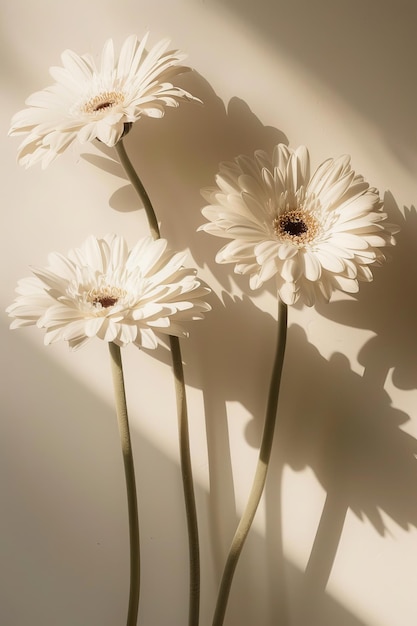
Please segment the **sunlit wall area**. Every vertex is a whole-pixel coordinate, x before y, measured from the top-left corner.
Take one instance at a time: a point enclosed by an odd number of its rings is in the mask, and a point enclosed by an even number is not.
[[[135,0],[71,2],[16,0],[1,3],[2,87],[2,311],[14,300],[17,281],[30,273],[29,266],[45,266],[49,253],[79,246],[91,234],[121,233],[131,246],[148,232],[147,220],[113,150],[102,145],[73,143],[48,169],[20,167],[15,160],[19,138],[7,136],[11,118],[29,95],[53,82],[47,68],[59,65],[63,49],[98,55],[109,36],[118,50],[128,35],[150,33],[150,45],[165,37],[185,53],[192,70],[177,79],[179,85],[201,100],[167,110],[163,119],[141,118],[125,139],[125,146],[157,210],[162,234],[174,249],[188,251],[187,261],[212,290],[209,314],[189,326],[190,338],[181,340],[189,410],[191,447],[201,545],[201,626],[210,626],[227,551],[250,488],[261,438],[277,330],[277,297],[272,280],[256,291],[250,290],[248,277],[233,274],[233,265],[218,265],[214,258],[223,241],[196,229],[204,222],[200,189],[212,185],[220,163],[261,149],[271,153],[276,143],[309,147],[313,169],[326,159],[349,153],[354,169],[379,190],[389,221],[401,227],[389,262],[375,269],[373,282],[362,285],[356,297],[337,292],[329,305],[289,307],[287,346],[271,465],[263,498],[236,571],[224,626],[411,626],[416,623],[417,485],[417,354],[416,313],[417,169],[415,4],[409,0],[334,2],[327,0]],[[64,342],[44,347],[42,331],[32,327],[10,332],[7,314],[2,315],[1,515],[0,622],[6,626],[113,626],[125,623],[129,554],[125,488],[107,345],[99,339],[72,353]],[[137,479],[141,538],[142,582],[138,624],[145,626],[180,626],[187,623],[188,562],[174,389],[169,352],[163,344],[154,351],[126,347],[123,357]]]

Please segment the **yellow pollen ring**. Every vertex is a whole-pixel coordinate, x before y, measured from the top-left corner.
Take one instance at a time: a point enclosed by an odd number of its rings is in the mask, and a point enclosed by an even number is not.
[[[113,107],[124,102],[124,95],[122,92],[112,91],[106,91],[97,95],[92,98],[82,106],[82,111],[89,114],[96,113]]]
[[[273,227],[275,235],[282,241],[290,242],[296,245],[302,246],[311,242],[317,237],[320,229],[320,224],[315,216],[308,212],[301,209],[293,209],[285,212],[273,220]]]
[[[101,288],[94,288],[88,291],[87,296],[87,300],[95,306],[98,307],[107,308],[117,303],[120,298],[126,296],[127,292],[123,289],[117,287],[111,286],[106,286]]]

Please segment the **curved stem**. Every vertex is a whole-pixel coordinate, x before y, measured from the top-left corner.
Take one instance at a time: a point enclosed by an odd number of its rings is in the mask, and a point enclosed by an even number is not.
[[[110,341],[109,345],[116,409],[124,464],[128,506],[130,549],[130,585],[127,626],[136,626],[138,614],[140,581],[140,555],[138,513],[135,476],[132,449],[130,437],[128,417],[123,372],[120,347]]]
[[[257,510],[264,489],[269,463],[273,441],[281,377],[283,365],[287,332],[287,306],[279,299],[278,323],[277,344],[271,379],[264,427],[257,465],[254,478],[248,500],[230,547],[219,590],[213,622],[213,626],[221,626],[224,620],[230,591],[236,566]]]
[[[156,215],[148,195],[127,154],[122,139],[115,146],[119,159],[131,183],[141,199],[146,213],[151,233],[154,239],[160,238],[160,233]]]
[[[198,626],[199,620],[200,590],[200,562],[197,517],[193,483],[189,437],[187,408],[186,401],[185,384],[179,340],[177,336],[169,336],[173,369],[174,374],[179,434],[180,460],[186,514],[189,551],[189,626]],[[155,212],[148,195],[127,154],[122,139],[115,146],[119,159],[131,182],[143,203],[147,216],[151,233],[154,239],[160,239],[160,232]]]
[[[189,565],[190,569],[189,592],[190,601],[189,610],[189,626],[197,626],[199,621],[200,575],[199,541],[195,499],[193,487],[193,480],[190,451],[188,421],[182,361],[178,336],[170,336],[170,342],[175,382],[179,435],[180,459],[187,520],[189,551]]]

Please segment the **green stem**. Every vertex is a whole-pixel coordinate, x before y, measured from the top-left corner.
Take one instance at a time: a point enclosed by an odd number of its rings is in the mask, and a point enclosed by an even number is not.
[[[198,626],[199,620],[200,592],[200,568],[199,545],[197,516],[194,492],[190,450],[188,421],[186,399],[185,384],[179,340],[177,336],[169,336],[170,342],[172,362],[175,381],[175,387],[179,435],[180,460],[187,524],[187,528],[189,551],[189,626]],[[122,139],[115,146],[120,161],[129,179],[140,198],[145,209],[151,233],[154,239],[160,239],[160,232],[156,215],[148,195],[127,154]]]
[[[160,232],[156,216],[152,204],[146,191],[131,162],[126,152],[122,138],[115,146],[119,159],[131,183],[142,201],[147,217],[151,233],[154,239],[160,239]]]
[[[221,626],[224,620],[230,591],[236,566],[257,510],[264,489],[273,442],[280,386],[285,350],[287,331],[287,306],[279,299],[277,344],[271,379],[265,421],[257,465],[254,478],[248,500],[230,547],[219,590],[213,622],[213,626]]]
[[[136,626],[138,614],[140,581],[140,554],[138,513],[134,465],[130,435],[121,354],[120,347],[110,341],[109,347],[117,416],[124,464],[128,506],[130,549],[130,585],[127,626]]]
[[[190,451],[188,422],[183,369],[178,336],[170,336],[170,343],[175,381],[179,435],[180,460],[182,471],[182,478],[188,531],[190,576],[189,581],[189,626],[197,626],[199,622],[200,575],[199,541],[195,499],[193,487],[193,480]]]

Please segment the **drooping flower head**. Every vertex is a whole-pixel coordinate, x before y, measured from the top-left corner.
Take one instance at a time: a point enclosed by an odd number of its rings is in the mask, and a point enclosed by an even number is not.
[[[352,170],[349,156],[324,161],[311,177],[309,152],[303,145],[294,151],[281,143],[275,148],[271,159],[263,150],[255,152],[254,159],[240,155],[234,162],[221,163],[216,179],[217,187],[201,191],[210,204],[201,211],[209,221],[198,229],[231,240],[217,254],[216,261],[220,263],[235,263],[235,273],[250,274],[250,287],[256,290],[275,275],[279,297],[290,306],[299,300],[311,307],[318,297],[328,302],[333,291],[338,289],[351,293],[358,292],[358,281],[372,281],[371,264],[380,264],[385,258],[381,248],[395,244],[393,236],[397,228],[387,223],[378,192]]]
[[[182,323],[202,319],[204,313],[211,308],[204,300],[210,290],[197,281],[195,270],[183,267],[185,253],[172,253],[167,248],[167,241],[163,239],[142,238],[130,252],[125,241],[121,236],[108,235],[103,238],[89,237],[79,249],[70,250],[67,256],[56,253],[49,254],[48,267],[32,269],[34,276],[19,281],[16,301],[6,309],[10,317],[15,318],[11,324],[11,329],[31,325],[46,329],[45,344],[50,344],[61,339],[68,341],[70,348],[78,348],[95,336],[105,341],[124,346],[130,343],[146,348],[156,348],[157,342],[155,332],[178,336],[188,336]]]
[[[198,100],[185,90],[175,86],[171,82],[174,77],[190,69],[181,65],[186,56],[177,50],[167,50],[170,41],[164,39],[155,45],[147,52],[145,48],[148,37],[148,32],[140,42],[132,35],[122,45],[119,57],[115,58],[114,44],[111,39],[105,43],[101,56],[101,61],[98,66],[93,57],[87,53],[81,56],[68,49],[61,55],[62,67],[51,67],[50,73],[56,82],[43,90],[33,94],[25,101],[29,107],[15,114],[12,120],[9,135],[27,135],[18,151],[19,163],[28,167],[40,161],[44,169],[76,139],[83,143],[98,139],[108,146],[114,146],[120,139],[128,127],[142,116],[159,117],[164,116],[164,108],[177,106],[180,99]]]

